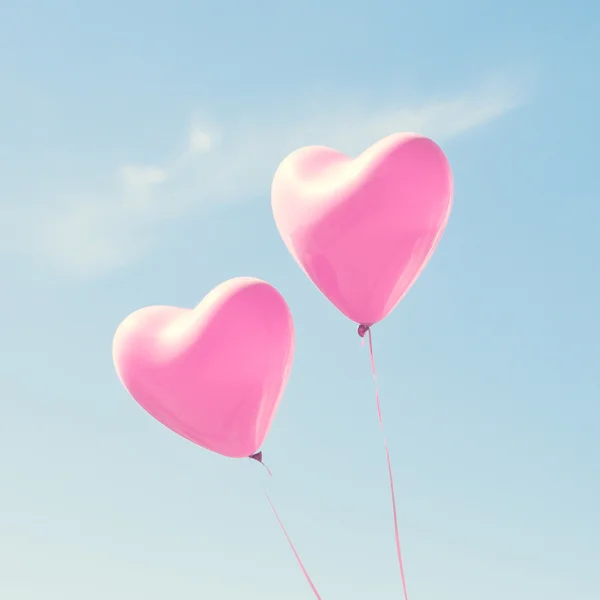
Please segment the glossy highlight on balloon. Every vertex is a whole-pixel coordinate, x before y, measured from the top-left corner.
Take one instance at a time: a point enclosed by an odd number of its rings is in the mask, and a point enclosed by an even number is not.
[[[255,278],[237,278],[222,283],[214,289],[193,309],[164,306],[152,306],[135,311],[121,323],[113,339],[113,360],[120,379],[133,398],[151,415],[174,432],[209,450],[227,457],[242,458],[256,454],[265,440],[289,378],[294,354],[294,327],[290,309],[281,294],[270,284]]]
[[[368,327],[384,319],[407,293],[429,260],[445,229],[452,206],[453,182],[450,166],[441,148],[427,137],[405,133],[383,138],[354,160],[333,149],[317,146],[301,148],[284,159],[277,170],[272,185],[272,205],[275,222],[289,251],[315,285],[347,318]]]

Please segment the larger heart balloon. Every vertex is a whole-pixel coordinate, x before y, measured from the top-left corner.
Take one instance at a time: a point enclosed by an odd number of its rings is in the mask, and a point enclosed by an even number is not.
[[[275,221],[286,246],[305,272],[328,299],[344,314],[357,323],[369,326],[385,318],[403,297],[418,277],[437,245],[444,230],[451,210],[453,187],[451,169],[443,151],[430,139],[414,134],[396,134],[383,139],[354,160],[327,147],[306,147],[293,152],[280,164],[272,183],[272,204]]]
[[[294,351],[294,331],[292,318],[288,305],[278,291],[266,282],[251,278],[237,278],[223,283],[210,292],[195,309],[155,306],[138,310],[125,319],[116,332],[113,343],[113,358],[120,379],[133,398],[150,414],[170,429],[193,442],[219,454],[234,458],[248,457],[255,453],[262,445],[272,422],[290,373]]]

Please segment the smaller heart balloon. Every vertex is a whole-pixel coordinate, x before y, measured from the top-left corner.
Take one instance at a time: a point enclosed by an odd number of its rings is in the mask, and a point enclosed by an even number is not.
[[[151,415],[176,433],[209,450],[231,458],[249,457],[258,451],[265,439],[285,388],[291,369],[294,351],[294,327],[289,307],[279,292],[266,282],[252,278],[236,278],[223,283],[211,291],[195,309],[155,306],[140,309],[125,319],[118,328],[113,341],[113,360],[120,379],[133,398]]]
[[[352,320],[367,327],[384,319],[404,296],[420,274],[438,243],[446,225],[451,210],[453,187],[451,169],[443,152],[432,140],[416,134],[396,134],[383,139],[354,160],[327,147],[306,147],[293,152],[280,164],[272,183],[272,204],[275,221],[288,250],[319,289],[340,311]]]

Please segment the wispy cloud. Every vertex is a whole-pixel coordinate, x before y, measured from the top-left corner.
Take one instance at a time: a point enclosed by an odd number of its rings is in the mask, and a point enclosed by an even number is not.
[[[292,150],[305,145],[319,144],[334,147],[350,154],[357,154],[379,138],[398,131],[416,131],[441,141],[499,118],[519,105],[523,99],[518,90],[505,84],[494,84],[455,98],[412,107],[345,109],[348,101],[343,97],[328,103],[302,119],[266,114],[234,129],[207,127],[195,122],[190,129],[187,146],[172,160],[159,165],[129,164],[119,166],[109,178],[109,191],[100,197],[91,195],[84,182],[75,183],[81,191],[71,192],[71,198],[38,218],[20,219],[18,212],[8,227],[11,231],[27,229],[29,236],[19,235],[30,251],[77,275],[96,276],[134,261],[152,248],[155,236],[163,222],[212,205],[245,200],[268,192],[272,177],[280,161]]]

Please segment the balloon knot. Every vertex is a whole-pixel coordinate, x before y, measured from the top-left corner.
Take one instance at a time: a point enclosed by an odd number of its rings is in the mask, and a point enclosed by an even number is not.
[[[258,462],[262,464],[262,451],[260,451],[250,456],[249,457],[249,458]]]
[[[357,332],[360,337],[363,338],[369,330],[370,328],[369,326],[362,324],[360,325],[359,326]]]
[[[254,460],[262,465],[266,470],[268,472],[269,476],[273,476],[270,470],[264,463],[262,459],[262,451],[260,451],[248,457],[250,459]]]

